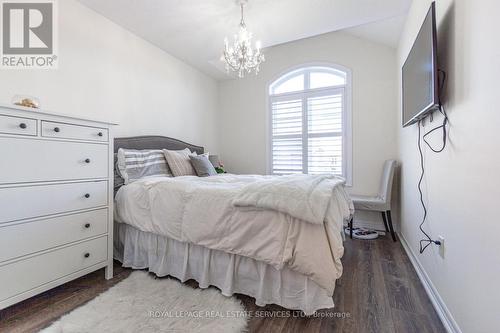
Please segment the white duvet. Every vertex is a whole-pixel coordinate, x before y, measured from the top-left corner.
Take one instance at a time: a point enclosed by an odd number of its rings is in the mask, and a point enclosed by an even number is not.
[[[220,175],[202,178],[190,176],[169,178],[163,177],[144,179],[121,187],[115,198],[115,221],[129,224],[143,231],[163,235],[170,238],[252,258],[269,264],[280,270],[284,265],[309,277],[332,295],[336,281],[342,274],[341,260],[343,249],[341,233],[343,221],[351,215],[352,205],[342,183],[337,178],[304,176],[301,180],[282,177],[249,175]]]
[[[233,205],[244,207],[257,207],[279,211],[310,223],[323,224],[326,218],[328,207],[335,189],[340,186],[345,184],[345,180],[334,176],[326,175],[300,175],[290,175],[278,177],[267,177],[251,183],[243,187],[237,196],[233,201]],[[341,195],[342,191],[335,193]]]

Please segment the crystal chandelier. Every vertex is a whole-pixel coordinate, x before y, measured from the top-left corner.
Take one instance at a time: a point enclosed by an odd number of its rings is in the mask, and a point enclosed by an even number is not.
[[[247,2],[247,0],[240,0],[241,15],[240,28],[239,32],[234,37],[234,42],[233,46],[230,46],[227,36],[224,41],[225,45],[223,54],[220,59],[226,63],[226,70],[229,74],[230,70],[238,72],[238,77],[243,78],[245,73],[251,73],[253,69],[258,75],[260,64],[265,61],[264,54],[261,53],[261,44],[259,40],[255,44],[255,51],[252,47],[251,42],[253,36],[251,32],[248,32],[244,20],[243,14],[244,10],[244,6]]]

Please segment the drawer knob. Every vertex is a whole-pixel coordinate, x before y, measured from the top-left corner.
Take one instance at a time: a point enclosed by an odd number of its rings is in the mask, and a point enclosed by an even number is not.
[[[103,135],[102,131],[101,133],[100,131],[98,134],[99,137],[102,137]]]
[[[90,228],[91,224],[90,226],[90,223],[86,223],[84,226],[86,227],[84,228],[88,228],[86,229]]]
[[[26,129],[27,127],[28,126],[24,123],[20,123],[19,126],[21,129]]]
[[[85,198],[89,198],[90,196],[89,192],[88,194],[87,192],[84,196]]]
[[[85,163],[87,163],[87,164],[91,162],[91,161],[88,157],[86,160],[85,158]]]
[[[60,132],[60,128],[59,127],[55,127],[54,130],[54,132],[58,132],[56,133]]]
[[[85,258],[89,258],[90,257],[90,253],[85,253],[84,256]]]

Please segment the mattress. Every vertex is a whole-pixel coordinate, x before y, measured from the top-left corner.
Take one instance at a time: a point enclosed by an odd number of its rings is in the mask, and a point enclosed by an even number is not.
[[[235,293],[245,294],[255,298],[256,305],[276,304],[289,309],[303,310],[306,315],[310,315],[319,309],[335,307],[332,299],[326,290],[304,275],[285,267],[279,270],[268,264],[246,257],[206,248],[201,246],[179,241],[157,234],[141,231],[133,226],[121,223],[115,223],[114,252],[114,257],[126,267],[137,269],[147,269],[158,276],[172,276],[184,282],[190,279],[197,280],[200,288],[217,287],[224,296],[231,296]]]

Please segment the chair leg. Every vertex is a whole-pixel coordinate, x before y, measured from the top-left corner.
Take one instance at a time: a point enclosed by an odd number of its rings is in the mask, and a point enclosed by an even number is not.
[[[350,222],[349,221],[350,231],[350,237],[352,240],[353,236],[353,221],[354,217],[352,215]]]
[[[386,232],[390,232],[389,231],[388,225],[385,212],[381,212],[384,224],[385,230]]]
[[[396,237],[392,222],[391,211],[387,211],[386,213],[389,227],[393,241],[396,242]]]

